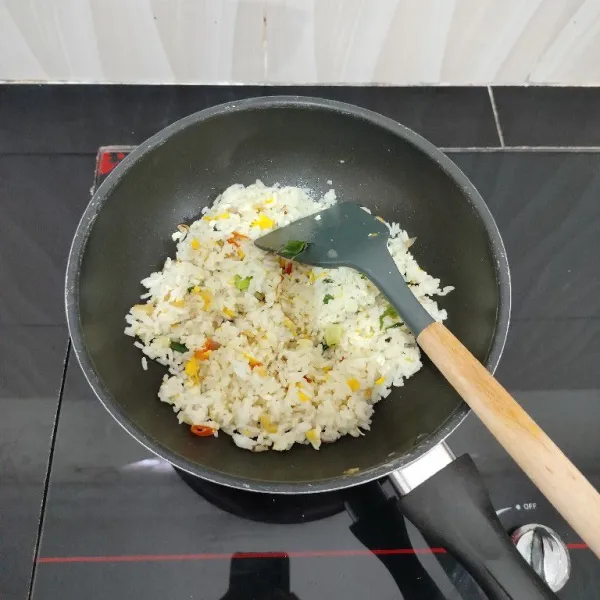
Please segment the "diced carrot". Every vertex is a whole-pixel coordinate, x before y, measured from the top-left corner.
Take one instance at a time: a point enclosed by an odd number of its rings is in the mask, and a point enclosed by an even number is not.
[[[198,350],[194,352],[194,356],[197,360],[201,361],[205,361],[209,359],[210,357],[211,352],[210,350],[206,351],[200,350]]]
[[[221,346],[220,342],[214,341],[212,338],[208,338],[206,342],[205,341],[205,346],[207,350],[215,350],[219,349]]]
[[[227,242],[237,247],[241,246],[240,245],[240,241],[246,239],[248,239],[248,236],[246,236],[237,232],[233,232],[232,236],[231,237],[227,239]]]
[[[195,352],[195,356],[201,355],[211,351],[216,350],[222,346],[219,342],[212,340],[212,338],[207,338],[206,342],[204,343],[203,347]]]

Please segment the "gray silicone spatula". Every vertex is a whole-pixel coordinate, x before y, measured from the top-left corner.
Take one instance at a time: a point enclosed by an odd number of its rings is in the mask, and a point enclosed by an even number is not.
[[[328,268],[347,266],[364,273],[384,294],[416,337],[418,344],[499,442],[600,559],[600,495],[554,443],[485,368],[443,324],[434,321],[412,293],[396,266],[387,248],[389,233],[387,226],[355,204],[340,203],[331,208],[274,231],[256,240],[255,244],[260,248],[303,263]]]

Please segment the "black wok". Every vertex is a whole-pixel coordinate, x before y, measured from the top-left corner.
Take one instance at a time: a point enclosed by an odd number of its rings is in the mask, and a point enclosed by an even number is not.
[[[147,373],[140,368],[140,353],[123,333],[125,315],[141,294],[140,280],[163,265],[165,257],[175,250],[170,236],[179,223],[193,221],[229,184],[262,181],[308,187],[320,194],[328,189],[327,180],[333,180],[338,197],[364,204],[388,220],[398,221],[418,241],[417,256],[422,267],[457,289],[440,301],[450,316],[446,324],[492,372],[498,364],[507,333],[510,309],[510,276],[502,242],[490,212],[470,181],[445,155],[412,131],[373,112],[332,101],[292,97],[254,99],[218,106],[184,118],[150,138],[129,155],[100,187],[82,217],[72,245],[66,281],[67,315],[73,346],[88,381],[108,411],[139,442],[180,469],[220,484],[269,493],[311,493],[356,485],[389,474],[409,464],[444,440],[467,414],[468,408],[430,364],[377,406],[371,432],[359,439],[347,437],[316,452],[311,447],[295,447],[287,453],[269,452],[254,454],[237,448],[226,434],[215,438],[196,438],[176,422],[171,407],[156,399],[163,368],[153,363]],[[506,561],[519,557],[500,542]],[[522,595],[518,598],[542,598],[546,595]],[[539,580],[533,577],[531,587],[538,589]],[[359,467],[353,476],[343,472]],[[496,591],[483,581],[489,594]],[[521,569],[516,558],[513,573]]]

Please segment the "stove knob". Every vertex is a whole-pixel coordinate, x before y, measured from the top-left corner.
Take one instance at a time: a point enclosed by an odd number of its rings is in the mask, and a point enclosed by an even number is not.
[[[529,524],[516,529],[511,537],[520,553],[540,577],[545,581],[552,591],[559,591],[564,587],[570,575],[571,567],[569,553],[565,544],[555,531],[543,525],[537,524]]]

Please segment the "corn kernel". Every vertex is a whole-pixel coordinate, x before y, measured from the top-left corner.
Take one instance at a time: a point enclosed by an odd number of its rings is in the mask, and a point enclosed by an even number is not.
[[[198,250],[200,247],[200,245],[199,241],[195,238],[193,238],[191,242],[191,246],[194,250]]]
[[[275,225],[275,221],[263,214],[261,214],[258,219],[252,222],[251,227],[258,227],[262,230],[269,229]]]
[[[203,310],[209,310],[212,304],[214,298],[211,292],[207,290],[205,290],[200,292],[200,295],[203,300],[204,303]]]
[[[203,220],[209,221],[218,220],[228,219],[230,217],[230,213],[226,212],[215,215],[214,217],[212,216],[205,216],[204,215]]]
[[[360,388],[360,384],[358,380],[354,378],[347,379],[347,383],[351,390],[354,392],[358,391]]]
[[[141,312],[143,312],[147,314],[151,314],[152,313],[154,309],[153,305],[149,304],[137,304],[139,305],[134,305],[134,307],[133,308]]]
[[[306,437],[309,441],[313,442],[317,442],[320,438],[319,433],[316,429],[311,429],[306,432]]]
[[[306,394],[301,391],[298,391],[298,397],[301,402],[306,402],[310,400],[310,397]]]
[[[185,365],[185,373],[190,377],[195,379],[198,375],[198,363],[195,357],[191,357]]]
[[[318,429],[312,429],[306,432],[306,437],[310,442],[315,449],[319,448],[321,444],[320,434],[320,430]]]
[[[385,381],[385,377],[381,376],[383,377],[378,378],[375,382],[376,385],[382,385]]]
[[[263,429],[269,433],[275,433],[279,430],[276,424],[272,423],[268,415],[264,415],[260,417],[260,422]]]
[[[248,360],[250,368],[252,369],[255,367],[262,366],[262,363],[255,358],[251,355],[247,354],[244,354],[245,358]]]

